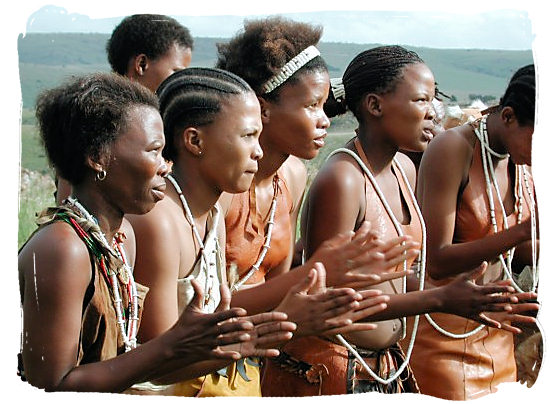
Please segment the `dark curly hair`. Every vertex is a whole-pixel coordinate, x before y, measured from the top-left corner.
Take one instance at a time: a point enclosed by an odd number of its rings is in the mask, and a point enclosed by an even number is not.
[[[300,75],[309,72],[321,70],[328,71],[327,65],[319,55],[311,60],[281,86],[268,94],[263,94],[262,86],[272,77],[277,74],[286,63],[305,49],[310,46],[318,43],[322,34],[322,27],[294,21],[278,16],[273,16],[263,19],[245,21],[243,30],[234,37],[227,43],[217,43],[218,59],[216,66],[236,74],[248,82],[256,94],[271,100],[276,100],[281,87],[290,83],[295,83]]]
[[[193,39],[188,29],[172,18],[164,15],[150,14],[136,14],[123,19],[113,31],[111,36],[107,43],[106,48],[109,63],[114,71],[122,75],[126,74],[128,62],[132,57],[140,54],[144,54],[153,61],[167,53],[174,43],[185,48],[193,49]]]
[[[382,46],[369,49],[358,54],[350,63],[346,69],[342,78],[345,91],[344,102],[338,102],[334,99],[332,90],[324,108],[327,116],[332,117],[344,113],[348,109],[354,114],[356,118],[360,120],[359,106],[364,96],[370,93],[384,94],[394,90],[396,85],[403,76],[403,70],[407,65],[424,62],[416,53],[396,45]]]
[[[189,68],[176,72],[167,78],[157,89],[161,115],[163,120],[166,142],[163,152],[165,158],[173,161],[177,153],[174,144],[174,139],[180,131],[191,126],[199,127],[212,123],[221,109],[221,102],[232,96],[252,92],[251,87],[241,78],[227,71],[214,68]]]
[[[504,95],[500,98],[499,109],[508,106],[513,109],[520,125],[533,125],[535,117],[536,84],[535,71],[535,66],[531,64],[518,69],[511,78]]]
[[[102,156],[108,155],[110,146],[126,128],[129,111],[135,106],[144,105],[158,110],[158,101],[154,93],[143,86],[115,73],[98,73],[74,78],[55,88],[44,91],[39,95],[36,105],[36,115],[42,141],[50,163],[59,175],[74,185],[81,183],[87,171],[86,160],[87,156],[96,161]]]

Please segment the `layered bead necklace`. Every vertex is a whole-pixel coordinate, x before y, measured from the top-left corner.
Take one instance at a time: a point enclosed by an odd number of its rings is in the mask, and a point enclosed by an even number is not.
[[[405,359],[395,374],[387,379],[383,379],[373,371],[351,344],[350,345],[341,334],[335,336],[356,358],[367,371],[371,377],[380,383],[386,385],[391,383],[397,379],[406,369],[411,357],[417,332],[418,331],[419,315],[415,315],[410,342],[407,350]],[[420,220],[422,234],[422,238],[419,267],[418,273],[419,279],[419,291],[424,289],[425,272],[426,230],[423,218],[419,207],[414,196],[412,188],[402,167],[394,157],[392,165],[399,170],[403,179],[410,197],[413,202],[414,208]],[[385,197],[370,170],[360,157],[352,151],[346,148],[341,148],[333,151],[326,159],[339,152],[343,152],[348,154],[354,158],[366,174],[370,181],[378,197],[391,220],[396,231],[399,236],[405,235],[401,225],[393,213]],[[406,318],[402,318],[403,339],[406,335]],[[402,293],[406,293],[406,277],[403,277],[403,288]],[[407,271],[407,263],[405,259],[403,262],[403,271]],[[361,147],[358,141],[356,141],[356,148]]]
[[[504,154],[498,153],[490,147],[486,124],[486,116],[481,119],[478,128],[474,127],[474,131],[480,142],[483,168],[489,205],[491,224],[495,233],[499,232],[496,217],[495,207],[492,189],[494,187],[503,217],[504,229],[508,229],[508,224],[504,206],[496,178],[491,155],[501,159],[508,158],[510,154]],[[515,192],[515,196],[518,206],[518,218],[517,223],[521,222],[523,211],[523,200],[522,183],[524,184],[530,198],[529,202],[532,222],[531,230],[532,248],[532,258],[533,262],[532,273],[533,285],[531,291],[534,291],[538,282],[538,268],[536,264],[536,227],[534,199],[523,166],[515,166],[517,188],[520,190]],[[456,339],[462,339],[467,338],[481,331],[486,326],[482,324],[468,332],[460,334],[455,334],[444,329],[440,326],[427,314],[425,314],[426,319],[440,333],[448,337]],[[514,287],[518,292],[524,292],[513,279],[511,266],[515,248],[508,251],[506,259],[503,254],[499,254],[499,260],[505,272],[505,276],[511,280]]]
[[[270,245],[274,223],[274,217],[276,212],[277,202],[277,197],[279,193],[279,179],[276,173],[273,180],[274,193],[270,207],[267,223],[267,227],[263,245],[256,261],[249,269],[247,273],[230,287],[231,292],[236,291],[249,279],[258,271],[270,247]]]
[[[132,270],[128,265],[126,255],[123,247],[116,236],[113,241],[114,249],[109,244],[104,234],[99,227],[97,219],[87,211],[81,203],[75,197],[68,197],[66,201],[66,206],[78,213],[88,222],[89,234],[73,219],[71,222],[80,236],[92,250],[99,261],[100,266],[112,293],[112,299],[116,314],[117,322],[125,347],[126,352],[137,346],[138,316],[138,299],[137,288],[133,277]],[[105,261],[105,255],[97,247],[94,243],[99,243],[103,249],[107,251],[113,256],[121,260],[122,266],[116,271],[107,268]],[[122,305],[122,300],[120,294],[119,278],[122,283],[126,285],[128,296],[128,320],[125,319],[125,310]]]
[[[490,148],[485,115],[479,123],[479,127],[474,129],[475,133],[479,140],[481,145],[481,153],[484,173],[489,204],[491,224],[495,233],[499,231],[496,219],[495,208],[495,204],[492,191],[492,187],[494,187],[498,202],[502,213],[504,230],[509,228],[502,197],[498,185],[495,174],[493,162],[491,156],[492,155],[498,158],[507,158],[510,154],[499,154]],[[528,204],[529,204],[531,219],[531,234],[532,260],[531,275],[533,280],[533,284],[529,291],[535,291],[538,283],[538,273],[536,239],[537,238],[536,219],[536,215],[534,199],[525,170],[524,166],[515,165],[516,182],[515,198],[517,202],[517,223],[520,223],[523,217],[523,201],[522,182],[529,196]],[[515,246],[507,252],[506,259],[503,254],[499,254],[499,258],[507,278],[511,280],[513,286],[520,293],[524,292],[512,277],[512,262],[515,250]]]
[[[206,253],[205,247],[197,227],[194,220],[192,213],[186,199],[183,194],[182,190],[177,181],[172,175],[167,175],[166,177],[172,184],[177,192],[183,208],[184,214],[191,227],[193,235],[196,241],[199,246],[199,251],[200,259],[207,263],[209,258],[205,255]],[[213,282],[207,276],[205,279],[205,284],[203,289],[205,294],[205,300],[203,303],[206,305],[209,301],[212,294]]]

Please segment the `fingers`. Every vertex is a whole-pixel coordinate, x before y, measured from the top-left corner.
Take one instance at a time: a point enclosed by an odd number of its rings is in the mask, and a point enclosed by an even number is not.
[[[221,311],[230,309],[231,298],[231,294],[230,290],[226,284],[221,284],[220,287],[220,293],[221,299],[215,311],[215,312],[219,312]]]
[[[219,346],[217,347],[211,351],[211,358],[214,359],[219,359],[230,360],[235,361],[241,359],[242,356],[239,352],[232,350],[225,351]]]
[[[492,284],[482,285],[476,285],[476,286],[482,293],[487,295],[505,293],[510,293],[514,292],[514,288],[510,286],[500,285],[495,284],[491,283]],[[506,296],[510,297],[514,297],[513,301],[515,302],[519,300],[513,295],[507,294]]]
[[[300,293],[307,294],[314,285],[317,280],[318,274],[315,265],[314,268],[311,268],[307,276],[294,286],[287,292],[287,295]]]
[[[199,284],[194,278],[190,282],[194,290],[194,295],[188,306],[188,308],[193,308],[199,311],[202,311],[203,309],[204,293],[201,286]]]
[[[463,277],[475,282],[475,280],[476,280],[484,274],[486,270],[488,265],[486,261],[483,261],[480,266],[479,266],[473,270],[470,271],[463,274]]]
[[[511,313],[518,314],[518,313],[533,312],[538,312],[540,305],[537,303],[520,303],[512,305],[512,308]],[[533,319],[534,320],[536,318],[531,315],[527,316]]]
[[[321,293],[325,291],[326,289],[326,271],[324,266],[321,262],[317,262],[314,264],[314,268],[317,274],[317,276],[315,281],[309,291],[309,292],[314,293]]]
[[[358,290],[366,288],[391,280],[415,274],[413,270],[408,270],[404,271],[385,272],[378,274],[364,274],[350,275],[350,279],[351,278],[355,279],[353,281],[344,285],[346,287],[352,288]]]
[[[370,331],[376,329],[377,325],[373,323],[354,323],[343,327],[332,329],[322,334],[328,336],[333,336],[339,334],[343,334],[352,332],[363,331]]]
[[[350,314],[349,318],[354,322],[361,320],[364,320],[375,314],[379,313],[387,308],[387,303],[389,300],[389,296],[385,295],[381,295],[379,296],[361,301],[358,308],[354,310],[354,312]]]
[[[246,320],[250,322],[255,326],[259,326],[261,324],[270,322],[285,321],[288,317],[286,313],[282,312],[272,311],[274,312],[266,312],[257,314],[252,316],[248,316],[244,318]]]
[[[242,308],[231,308],[231,309],[219,312],[212,313],[207,315],[209,320],[210,324],[214,324],[223,322],[230,319],[242,317],[246,315],[246,310]]]
[[[502,329],[501,323],[495,320],[490,318],[486,315],[483,313],[481,313],[478,317],[477,321],[482,324],[484,324],[491,327],[500,329],[501,327]]]

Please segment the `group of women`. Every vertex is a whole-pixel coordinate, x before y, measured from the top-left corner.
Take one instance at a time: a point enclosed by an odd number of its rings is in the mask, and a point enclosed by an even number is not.
[[[216,68],[194,67],[167,73],[160,84],[148,89],[119,74],[97,74],[79,78],[43,94],[37,102],[37,115],[47,154],[58,176],[70,183],[70,195],[57,206],[41,213],[39,228],[19,253],[20,288],[24,318],[20,372],[32,385],[50,390],[102,391],[189,396],[299,396],[329,394],[418,392],[462,401],[495,391],[499,382],[516,381],[513,336],[521,331],[516,324],[533,324],[536,309],[538,235],[530,156],[535,114],[535,73],[532,64],[514,74],[501,101],[478,121],[434,135],[434,100],[437,92],[433,73],[417,54],[398,46],[383,46],[363,51],[351,61],[341,80],[331,80],[317,46],[323,29],[278,17],[246,22],[243,30],[219,47]],[[331,115],[351,111],[359,124],[355,134],[329,157],[306,192],[307,173],[303,160],[313,159],[324,145]],[[419,171],[403,152],[424,152]],[[531,275],[527,287],[514,275],[524,269]]]

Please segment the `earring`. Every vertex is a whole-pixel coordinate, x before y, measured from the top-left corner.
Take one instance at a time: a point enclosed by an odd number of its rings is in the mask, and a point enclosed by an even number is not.
[[[106,177],[107,174],[105,170],[103,170],[103,169],[96,173],[96,180],[99,181],[103,181]]]

